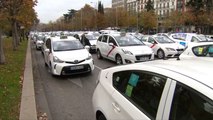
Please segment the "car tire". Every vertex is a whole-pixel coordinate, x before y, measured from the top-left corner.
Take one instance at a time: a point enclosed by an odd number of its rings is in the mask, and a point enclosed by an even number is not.
[[[102,114],[101,114],[97,116],[97,120],[107,120],[105,116]]]
[[[157,57],[160,59],[164,59],[165,58],[165,54],[163,50],[161,49],[160,48],[157,52]]]
[[[119,65],[123,64],[122,58],[118,53],[116,56],[116,64]]]
[[[97,57],[98,59],[102,59],[103,58],[101,54],[100,50],[97,50]]]

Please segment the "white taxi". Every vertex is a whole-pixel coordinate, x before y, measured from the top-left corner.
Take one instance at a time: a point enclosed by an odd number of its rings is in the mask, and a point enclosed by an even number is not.
[[[118,64],[123,64],[140,62],[152,60],[154,59],[154,54],[152,50],[153,49],[151,49],[138,39],[131,35],[119,34],[115,33],[117,34],[107,34],[101,35],[98,39],[96,46],[97,50],[97,56],[100,60],[103,57],[116,62]]]
[[[171,33],[173,34],[169,34],[168,37],[173,40],[182,45],[185,47],[187,47],[189,44],[197,42],[202,42],[213,41],[213,39],[210,38],[202,34],[190,33]]]
[[[159,60],[113,67],[103,70],[100,72],[96,87],[92,99],[92,101],[95,115],[97,120],[211,120],[213,117],[213,83],[212,78],[213,64],[204,61],[184,60],[168,59],[170,60]]]
[[[187,59],[202,60],[209,61],[213,62],[213,42],[201,42],[199,43],[191,43],[186,49],[179,57],[182,61],[182,59]]]
[[[53,75],[71,75],[75,74],[91,72],[94,70],[94,66],[92,57],[88,50],[84,48],[84,47],[80,42],[80,41],[73,37],[69,36],[70,37],[64,36],[60,37],[53,37],[49,38],[45,41],[44,48],[44,55],[45,65],[47,65],[49,67],[52,74]]]
[[[158,58],[163,59],[161,58],[173,57],[177,57],[184,51],[185,47],[164,36],[143,36],[143,38],[141,40],[148,46],[153,49],[155,56],[156,54]]]

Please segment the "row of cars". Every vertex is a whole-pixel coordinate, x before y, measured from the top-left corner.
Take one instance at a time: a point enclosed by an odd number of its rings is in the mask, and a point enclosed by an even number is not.
[[[133,119],[148,120],[152,119],[167,120],[208,120],[213,118],[213,87],[212,74],[213,68],[212,64],[213,50],[213,42],[195,42],[187,43],[187,48],[178,42],[174,42],[164,35],[146,36],[140,38],[136,38],[137,34],[129,34],[112,33],[99,35],[95,46],[98,58],[106,58],[114,61],[118,64],[136,63],[112,67],[105,69],[100,72],[96,82],[97,84],[92,99],[93,106],[95,115],[97,120],[118,119]],[[51,73],[59,75],[68,75],[78,73],[91,72],[94,68],[93,61],[91,55],[88,51],[91,47],[88,45],[83,46],[82,41],[72,37],[49,37],[44,43],[44,52],[45,64],[51,68]],[[178,59],[158,60],[153,60],[155,54],[160,58],[161,58],[155,50],[150,48],[161,48],[164,53],[162,58],[167,57],[179,56]],[[178,48],[173,48],[172,44],[177,44]],[[167,55],[166,51],[172,52]],[[167,46],[163,49],[162,45]],[[170,56],[171,55],[173,51],[174,56]],[[141,62],[143,61],[150,61],[148,62]]]
[[[213,83],[212,79],[213,63],[213,42],[200,42],[198,43],[190,43],[185,50],[179,57],[178,59],[158,60],[118,66],[106,69],[101,71],[97,80],[97,85],[94,92],[92,100],[95,115],[97,120],[105,120],[109,119],[124,120],[169,120],[209,120],[213,118]]]

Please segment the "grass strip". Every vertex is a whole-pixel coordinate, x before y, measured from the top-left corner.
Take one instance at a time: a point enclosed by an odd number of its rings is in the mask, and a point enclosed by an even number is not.
[[[27,46],[27,42],[26,40],[21,42],[20,46],[19,46],[17,51],[13,51],[11,38],[5,38],[3,41],[5,57],[6,57],[6,63],[2,65],[0,65],[0,120],[15,120],[19,119],[20,106],[21,98],[22,80],[26,54]]]

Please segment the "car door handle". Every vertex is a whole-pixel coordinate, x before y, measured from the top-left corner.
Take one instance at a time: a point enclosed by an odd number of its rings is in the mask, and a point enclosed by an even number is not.
[[[115,111],[120,112],[121,111],[118,104],[116,103],[112,103],[112,105]]]

